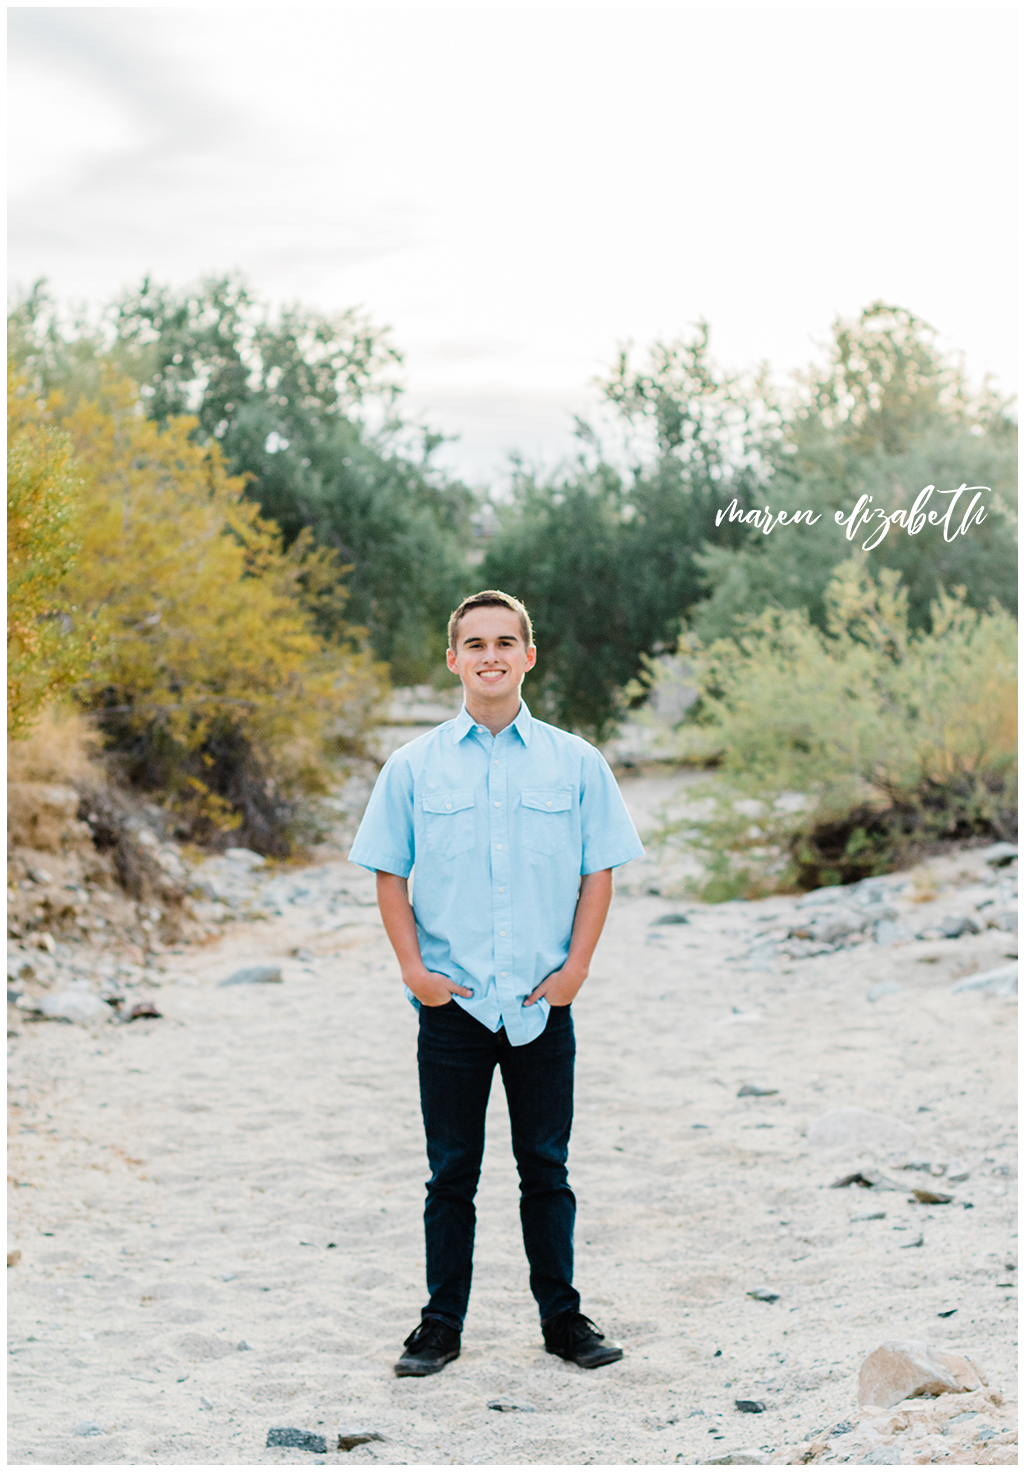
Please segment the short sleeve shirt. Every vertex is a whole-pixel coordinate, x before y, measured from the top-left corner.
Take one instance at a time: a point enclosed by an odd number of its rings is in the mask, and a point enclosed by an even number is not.
[[[642,855],[643,848],[607,762],[588,741],[533,718],[524,702],[514,722],[495,737],[466,712],[394,752],[380,773],[349,856],[359,866],[412,878],[412,902],[424,966],[473,991],[473,996],[453,1000],[495,1033],[503,1026],[513,1046],[530,1042],[543,1031],[550,1007],[544,999],[524,1010],[524,999],[567,958],[581,875],[619,866]]]

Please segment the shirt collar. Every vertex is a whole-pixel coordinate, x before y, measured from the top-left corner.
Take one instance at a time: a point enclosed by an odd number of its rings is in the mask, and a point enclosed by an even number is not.
[[[531,739],[533,719],[525,701],[521,701],[519,712],[511,725],[518,733],[524,745],[528,747]],[[469,714],[464,704],[454,722],[453,729],[453,739],[457,745],[465,736],[475,729],[477,723]]]

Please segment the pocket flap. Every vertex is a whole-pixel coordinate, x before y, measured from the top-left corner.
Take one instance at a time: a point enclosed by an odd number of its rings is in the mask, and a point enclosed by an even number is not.
[[[422,801],[423,810],[428,813],[436,813],[443,814],[457,812],[475,806],[475,800],[473,790],[460,790],[458,791],[435,791],[424,794]]]
[[[570,790],[560,789],[556,790],[523,790],[521,797],[522,807],[545,812],[555,812],[566,811],[572,807],[573,795]]]

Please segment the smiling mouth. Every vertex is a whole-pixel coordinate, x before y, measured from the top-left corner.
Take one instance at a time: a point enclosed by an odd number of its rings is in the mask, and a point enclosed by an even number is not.
[[[478,676],[482,679],[494,682],[502,678],[506,675],[507,671],[501,670],[484,670],[478,672]]]

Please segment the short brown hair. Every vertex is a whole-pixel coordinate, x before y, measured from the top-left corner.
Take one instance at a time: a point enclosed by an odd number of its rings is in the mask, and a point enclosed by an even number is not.
[[[483,607],[504,607],[518,615],[520,625],[520,630],[526,647],[530,648],[533,644],[532,624],[528,613],[522,602],[513,596],[499,590],[490,589],[479,592],[464,599],[451,615],[448,624],[448,641],[450,649],[455,650],[458,626],[464,615],[472,609]]]

